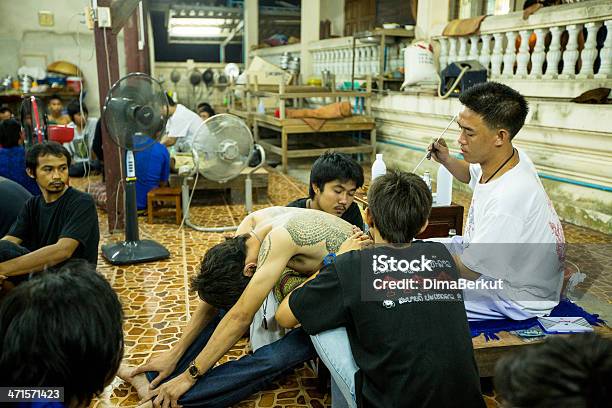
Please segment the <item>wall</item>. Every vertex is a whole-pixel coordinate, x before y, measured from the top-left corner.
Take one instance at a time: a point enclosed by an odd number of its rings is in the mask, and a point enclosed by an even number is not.
[[[21,61],[22,55],[42,55],[46,57],[47,65],[58,60],[66,60],[78,66],[83,72],[87,93],[85,101],[92,116],[100,116],[97,77],[97,71],[93,31],[89,31],[84,23],[84,17],[80,15],[89,1],[85,0],[56,0],[52,2],[43,2],[36,0],[21,0],[17,2],[0,1],[0,16],[3,16],[0,28],[0,75],[11,74],[15,76],[18,68],[22,65]],[[38,10],[47,10],[53,12],[55,25],[51,27],[41,27],[38,23]],[[121,76],[125,75],[125,56],[122,32],[118,38],[118,50]]]
[[[344,30],[344,0],[327,0],[325,1],[321,1],[320,18],[322,21],[327,20],[331,20],[331,34],[334,36],[343,36]]]

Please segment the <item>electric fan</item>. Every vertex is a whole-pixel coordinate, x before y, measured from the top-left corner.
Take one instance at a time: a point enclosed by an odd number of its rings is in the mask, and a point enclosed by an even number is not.
[[[26,148],[33,145],[47,140],[47,125],[48,125],[45,105],[42,100],[33,96],[25,96],[20,107],[20,118],[24,132]]]
[[[115,83],[110,90],[106,98],[103,110],[102,117],[112,141],[118,146],[125,149],[124,173],[125,181],[125,241],[103,245],[101,254],[112,264],[117,265],[144,262],[168,258],[170,254],[168,250],[160,244],[151,240],[139,240],[135,187],[136,181],[135,164],[133,152],[143,150],[151,146],[160,138],[166,123],[168,110],[167,99],[161,85],[156,80],[145,74],[139,73],[130,73]]]
[[[183,177],[182,190],[182,198],[184,218],[184,223],[194,229],[206,232],[221,232],[234,230],[238,227],[204,227],[196,225],[190,221],[189,212],[191,198],[189,192],[189,182],[195,174],[194,189],[197,183],[197,179],[199,175],[213,181],[224,183],[231,180],[240,175],[247,166],[256,148],[261,153],[261,160],[256,166],[251,168],[246,175],[245,184],[245,205],[248,213],[252,212],[253,207],[252,198],[252,183],[251,174],[261,167],[265,161],[265,151],[261,146],[254,144],[253,137],[249,128],[240,118],[230,114],[219,114],[206,119],[195,136],[192,146],[193,169],[180,173]]]

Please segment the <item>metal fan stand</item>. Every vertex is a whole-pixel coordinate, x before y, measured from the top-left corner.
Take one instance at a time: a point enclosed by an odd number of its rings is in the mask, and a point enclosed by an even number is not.
[[[131,137],[127,139],[129,144],[126,148],[125,163],[125,240],[111,244],[103,245],[102,250],[103,255],[112,265],[132,264],[159,260],[169,258],[170,253],[164,246],[153,240],[140,240],[137,213],[136,190],[136,180],[134,155],[132,149],[133,145]]]
[[[199,159],[196,149],[192,151],[195,167],[191,173],[183,177],[182,184],[182,208],[184,219],[184,223],[188,226],[196,230],[204,232],[221,232],[234,231],[238,228],[237,226],[217,227],[205,227],[197,225],[191,222],[189,210],[191,202],[189,182],[194,179],[194,175],[199,175]],[[253,211],[252,180],[251,175],[264,165],[266,157],[265,152],[262,146],[255,144],[254,147],[261,153],[261,159],[260,163],[246,174],[245,185],[245,206],[248,214]],[[221,155],[228,153],[232,146],[228,146],[227,152],[221,152]],[[193,187],[194,191],[196,187],[195,182]]]
[[[132,264],[165,259],[170,256],[169,251],[162,245],[152,240],[140,240],[137,213],[135,160],[133,152],[135,148],[134,141],[148,136],[139,130],[135,130],[126,134],[124,146],[126,151],[124,172],[125,180],[125,240],[102,246],[102,254],[107,261],[114,265]],[[151,129],[160,118],[156,118],[156,112],[152,106],[146,103],[130,102],[128,98],[121,98],[119,103],[126,103],[121,109],[124,120],[128,123],[135,124],[138,129]],[[107,108],[113,101],[112,95],[114,90],[120,86],[121,81],[141,79],[153,83],[158,83],[147,75],[139,73],[131,73],[117,82],[110,90],[104,109],[104,117],[106,118]],[[162,123],[160,131],[166,124]],[[168,111],[166,105],[164,111]]]

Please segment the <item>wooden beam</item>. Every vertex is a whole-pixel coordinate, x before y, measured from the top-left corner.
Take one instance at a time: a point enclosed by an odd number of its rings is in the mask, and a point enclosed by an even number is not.
[[[116,35],[118,34],[127,22],[134,12],[140,0],[117,0],[110,4],[111,10],[111,17],[112,33]],[[98,6],[101,6],[100,2],[98,2]]]
[[[126,59],[128,73],[139,72],[149,74],[151,73],[149,55],[149,44],[147,16],[148,15],[147,6],[147,1],[142,1],[142,18],[139,6],[127,21],[124,27],[124,39],[125,55],[130,57]],[[139,43],[141,40],[144,46],[140,50]]]
[[[124,228],[124,216],[123,193],[117,189],[122,176],[120,171],[121,167],[122,154],[110,138],[106,128],[103,123],[102,128],[102,140],[104,155],[105,182],[107,194],[107,207],[109,231]],[[119,79],[119,68],[117,46],[117,36],[110,29],[100,28],[97,24],[94,28],[94,35],[96,54],[100,108],[101,112],[110,87]],[[98,6],[108,8],[111,4],[111,0],[98,0]]]

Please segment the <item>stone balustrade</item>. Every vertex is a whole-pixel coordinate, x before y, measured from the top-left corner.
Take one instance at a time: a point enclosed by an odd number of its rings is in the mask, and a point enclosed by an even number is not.
[[[440,71],[453,62],[475,60],[488,70],[490,80],[500,81],[511,85],[530,96],[559,97],[575,97],[582,91],[612,84],[612,2],[604,0],[586,2],[543,8],[524,21],[521,12],[498,16],[489,16],[483,20],[479,33],[465,36],[435,36],[431,38],[439,43],[439,65]]]

